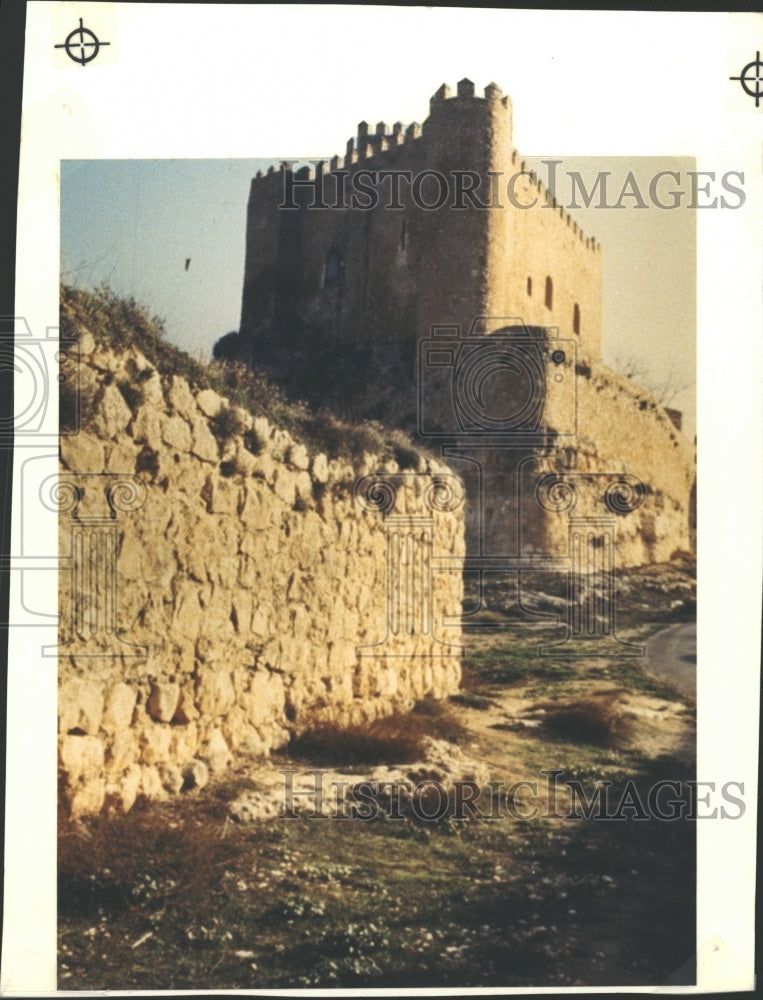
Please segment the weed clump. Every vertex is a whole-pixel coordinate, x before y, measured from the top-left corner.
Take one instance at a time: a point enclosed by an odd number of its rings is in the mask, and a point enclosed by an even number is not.
[[[311,762],[336,766],[396,764],[413,763],[422,756],[423,750],[419,734],[401,731],[386,719],[388,726],[382,727],[378,721],[368,726],[361,725],[342,727],[332,723],[325,723],[307,730],[291,742],[288,749],[293,756],[306,759]]]
[[[212,418],[210,423],[212,432],[220,441],[225,442],[238,435],[242,434],[246,429],[244,422],[238,412],[233,408],[229,406],[223,406],[216,415]]]
[[[411,713],[396,713],[366,725],[340,726],[334,723],[322,723],[305,731],[289,744],[288,751],[290,755],[313,763],[334,766],[407,764],[421,760],[425,754],[424,737],[428,736],[455,742],[462,740],[466,732],[448,707],[432,698],[427,698],[417,703]]]
[[[632,728],[631,719],[619,710],[617,692],[609,692],[602,695],[583,698],[564,704],[546,702],[534,707],[544,709],[547,713],[544,719],[544,726],[548,732],[560,738],[579,743],[585,743],[605,747],[613,747],[620,744],[630,733]]]
[[[243,433],[243,442],[246,449],[253,455],[259,455],[263,450],[266,444],[265,439],[253,428]]]

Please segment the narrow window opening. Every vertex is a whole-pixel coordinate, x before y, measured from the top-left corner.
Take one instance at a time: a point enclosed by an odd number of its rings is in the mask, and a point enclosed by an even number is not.
[[[532,278],[528,276],[527,281],[527,295],[530,296],[532,295]]]
[[[337,247],[332,247],[326,255],[324,267],[324,276],[323,285],[326,287],[339,282],[343,274],[344,264],[341,251]]]
[[[580,310],[579,305],[575,302],[573,313],[573,330],[576,335],[580,335]]]
[[[545,305],[550,311],[553,307],[553,285],[551,277],[547,275],[545,286]]]

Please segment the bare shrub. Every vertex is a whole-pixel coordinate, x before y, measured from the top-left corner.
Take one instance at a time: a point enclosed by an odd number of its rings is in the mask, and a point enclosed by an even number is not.
[[[306,759],[312,763],[337,766],[397,764],[412,763],[422,759],[424,752],[423,738],[427,735],[457,743],[466,732],[448,707],[431,697],[418,702],[411,713],[396,713],[368,724],[341,727],[333,723],[322,723],[307,730],[290,743],[287,751],[293,756]]]
[[[631,719],[622,713],[618,706],[618,692],[608,692],[601,695],[583,698],[566,703],[546,702],[533,707],[545,709],[544,727],[555,736],[575,742],[593,744],[599,746],[612,747],[618,744],[630,734],[632,727]]]
[[[236,436],[241,434],[246,430],[245,425],[239,414],[234,408],[227,406],[223,406],[215,416],[210,420],[210,428],[215,436],[221,441],[227,441]]]

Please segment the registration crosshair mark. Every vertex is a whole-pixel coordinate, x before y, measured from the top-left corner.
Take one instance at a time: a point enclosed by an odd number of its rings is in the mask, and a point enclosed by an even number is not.
[[[755,104],[757,109],[759,107],[760,99],[763,98],[763,63],[760,58],[760,52],[756,51],[756,59],[752,61],[743,68],[740,75],[728,79],[732,80],[736,80],[740,82],[743,89],[748,95],[755,98]]]
[[[84,27],[83,19],[79,18],[79,27],[73,30],[67,37],[64,43],[56,44],[54,48],[63,48],[71,59],[83,66],[94,59],[98,54],[100,47],[110,45],[110,42],[101,42],[90,29]],[[86,40],[86,35],[91,41]],[[88,53],[88,49],[93,50]]]

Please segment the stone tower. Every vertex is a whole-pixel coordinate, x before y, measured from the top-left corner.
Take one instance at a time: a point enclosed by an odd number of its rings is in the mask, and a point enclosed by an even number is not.
[[[418,341],[435,324],[452,324],[467,329],[476,316],[520,317],[528,324],[557,327],[563,337],[577,337],[582,355],[600,358],[601,253],[599,245],[582,231],[535,178],[512,148],[512,105],[495,84],[486,86],[483,97],[475,96],[473,83],[464,79],[453,96],[445,84],[430,99],[430,115],[421,126],[359,123],[357,136],[348,141],[346,155],[293,172],[291,163],[253,180],[249,199],[241,335],[253,348],[274,335],[281,347],[307,327],[334,341],[370,344]]]
[[[512,145],[512,101],[492,82],[479,98],[471,81],[463,79],[453,95],[444,83],[433,95],[424,125],[361,121],[343,156],[296,169],[288,161],[253,179],[248,206],[245,271],[240,332],[225,349],[277,375],[294,394],[354,418],[374,418],[423,436],[465,480],[471,502],[469,552],[502,559],[505,572],[517,572],[545,557],[568,559],[570,518],[591,517],[590,543],[596,551],[616,535],[621,564],[657,561],[689,546],[690,492],[694,477],[694,451],[665,410],[643,389],[601,363],[601,250],[528,168]]]

